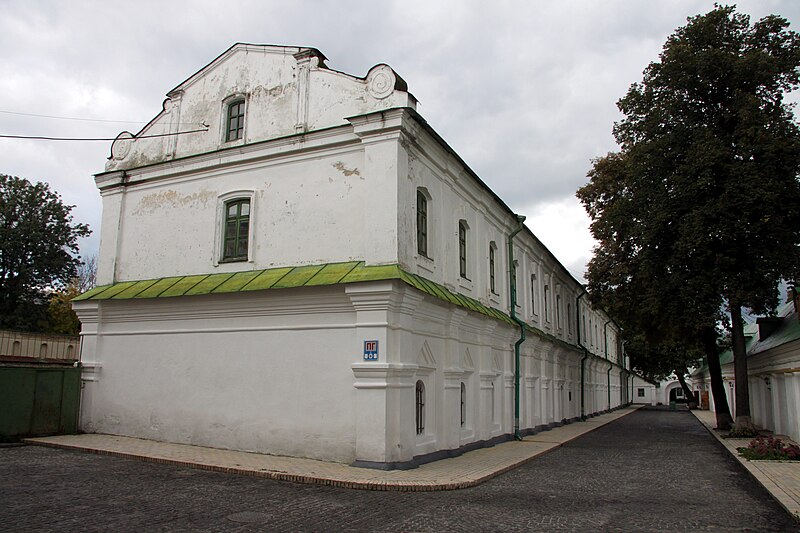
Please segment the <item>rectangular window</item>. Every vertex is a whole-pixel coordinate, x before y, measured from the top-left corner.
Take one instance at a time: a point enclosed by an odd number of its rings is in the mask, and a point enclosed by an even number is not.
[[[461,221],[459,224],[459,254],[460,276],[467,279],[467,227],[465,222]]]
[[[461,426],[464,427],[466,423],[466,386],[462,381],[461,386],[461,405],[460,403]]]
[[[637,396],[640,397],[644,397],[645,395],[645,389],[643,388],[638,388],[637,391]]]
[[[544,312],[544,316],[545,320],[549,321],[549,285],[544,285],[543,295],[544,303],[543,301]]]
[[[572,335],[573,331],[572,330],[572,317],[571,304],[567,303],[567,314],[568,334]]]
[[[228,105],[227,118],[226,142],[237,140],[243,137],[245,102],[244,100],[238,100]]]
[[[416,435],[422,435],[425,431],[425,389],[424,384],[421,380],[417,380],[415,388],[416,396]]]
[[[536,307],[536,283],[537,279],[536,274],[531,274],[530,279],[531,287],[530,292],[531,290],[531,312],[534,316],[537,312]]]
[[[248,259],[249,222],[250,214],[250,199],[240,199],[231,201],[225,204],[225,223],[222,261],[243,261]]]
[[[417,191],[417,248],[418,254],[427,257],[428,248],[427,247],[427,199],[422,191]]]
[[[489,250],[489,266],[490,288],[492,294],[497,294],[496,289],[495,266],[495,248],[493,244],[494,243],[490,243]]]
[[[558,293],[556,296],[556,306],[555,310],[556,314],[556,324],[558,329],[561,329],[561,303],[560,296]]]

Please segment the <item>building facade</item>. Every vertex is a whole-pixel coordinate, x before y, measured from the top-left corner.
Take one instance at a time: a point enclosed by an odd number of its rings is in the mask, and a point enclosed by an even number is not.
[[[798,315],[798,296],[795,288],[790,288],[788,302],[780,306],[775,317],[759,317],[756,322],[745,325],[744,331],[746,342],[751,416],[755,425],[781,435],[785,435],[800,443],[800,364],[800,319]],[[736,384],[733,355],[728,349],[720,355],[720,360],[725,393],[732,416],[736,417],[736,405],[735,398]],[[698,391],[710,392],[710,376],[706,365],[692,373],[693,388]],[[714,409],[713,395],[709,393],[710,409]]]
[[[123,133],[114,141],[106,170],[95,177],[103,202],[98,287],[73,302],[83,326],[84,389],[81,423],[83,430],[199,445],[331,460],[381,468],[403,468],[491,443],[565,423],[628,404],[627,374],[615,324],[600,310],[592,309],[582,287],[526,227],[508,242],[519,225],[518,218],[421,117],[404,81],[387,65],[375,65],[363,79],[327,68],[323,54],[312,48],[236,44],[168,94],[161,112],[138,134]],[[514,346],[525,331],[517,367]],[[511,282],[518,296],[512,314]]]

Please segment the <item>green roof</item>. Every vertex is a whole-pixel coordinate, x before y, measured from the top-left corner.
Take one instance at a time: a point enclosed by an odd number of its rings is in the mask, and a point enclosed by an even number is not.
[[[453,291],[442,285],[403,270],[397,264],[368,266],[363,262],[349,262],[265,269],[242,272],[177,276],[147,280],[122,282],[97,287],[75,298],[74,301],[90,300],[160,298],[217,294],[338,284],[398,279],[424,293],[446,302],[512,325],[516,325],[509,315],[502,311],[484,304],[478,300]],[[570,349],[579,351],[578,347],[530,325],[525,325],[528,332]]]
[[[400,268],[396,265],[366,266],[364,262],[348,262],[306,266],[274,268],[234,273],[226,273],[180,276],[138,281],[127,281],[97,287],[75,298],[76,301],[91,300],[145,298],[156,298],[242,292],[246,291],[328,285],[361,281],[372,281],[400,278]]]
[[[754,356],[781,345],[800,339],[800,321],[798,318],[798,314],[794,309],[794,303],[789,301],[778,308],[777,316],[781,318],[781,322],[777,329],[773,332],[764,340],[757,340],[748,346],[748,357]]]
[[[746,351],[748,359],[771,349],[793,341],[800,340],[800,320],[798,320],[798,314],[794,309],[792,302],[788,302],[779,307],[777,314],[781,319],[781,323],[777,329],[764,340],[759,340],[758,323],[745,324],[744,329],[746,344]],[[721,366],[732,363],[734,359],[732,349],[720,353],[720,362]],[[705,373],[708,368],[704,358],[704,363],[692,373],[693,376]]]

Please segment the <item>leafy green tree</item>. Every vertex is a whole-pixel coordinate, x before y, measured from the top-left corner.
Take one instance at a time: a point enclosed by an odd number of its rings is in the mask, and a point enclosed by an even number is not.
[[[48,332],[52,333],[68,335],[76,335],[80,333],[81,324],[76,314],[71,307],[71,300],[81,293],[75,284],[70,284],[62,290],[55,292],[51,295],[48,307]]]
[[[93,288],[96,284],[96,277],[97,261],[96,256],[90,256],[81,262],[77,269],[76,275],[65,288],[51,293],[48,309],[48,324],[47,331],[51,333],[73,335],[80,333],[81,325],[77,315],[72,308],[71,302],[73,298]]]
[[[773,311],[777,303],[777,283],[782,279],[796,279],[800,265],[800,195],[800,131],[784,95],[797,88],[800,63],[800,38],[782,17],[771,15],[751,24],[748,16],[736,12],[734,7],[717,6],[709,13],[693,17],[668,38],[658,60],[647,67],[642,82],[633,85],[617,105],[625,117],[613,129],[620,151],[594,161],[590,183],[577,192],[592,218],[592,233],[601,242],[587,272],[591,286],[601,298],[623,301],[616,307],[640,307],[641,317],[632,321],[649,334],[675,340],[680,334],[680,323],[710,350],[711,331],[715,328],[720,307],[727,305],[735,361],[736,383],[736,427],[742,429],[752,428],[742,318],[743,306],[760,313]]]
[[[25,179],[0,174],[0,327],[24,329],[42,329],[46,319],[47,305],[51,291],[61,289],[76,276],[76,270],[81,263],[78,253],[78,239],[91,233],[87,225],[74,223],[70,213],[73,206],[64,205],[59,195],[51,190],[46,183],[32,183]]]

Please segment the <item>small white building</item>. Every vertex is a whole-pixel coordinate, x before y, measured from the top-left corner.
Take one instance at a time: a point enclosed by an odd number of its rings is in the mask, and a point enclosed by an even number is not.
[[[658,401],[658,390],[656,384],[650,382],[637,375],[633,375],[632,382],[632,396],[631,400],[633,404],[648,405],[657,405],[657,403],[664,403]]]
[[[74,301],[82,325],[84,378],[82,430],[207,446],[325,459],[381,468],[404,468],[510,438],[515,429],[515,402],[519,403],[519,433],[524,435],[627,404],[627,376],[615,326],[602,311],[591,309],[583,288],[527,228],[513,238],[514,265],[509,262],[509,236],[519,228],[519,220],[416,111],[416,101],[401,78],[388,65],[376,65],[362,78],[329,69],[321,52],[312,48],[236,44],[170,92],[159,114],[138,134],[122,133],[113,144],[106,170],[95,177],[103,202],[98,287]],[[515,313],[524,324],[527,338],[521,345],[518,394],[515,385],[515,348],[522,330],[510,316],[510,274],[513,270],[518,296]]]
[[[745,325],[745,334],[748,364],[750,407],[753,421],[758,427],[770,430],[777,434],[788,436],[796,442],[800,442],[800,377],[800,320],[798,316],[798,298],[795,290],[791,288],[789,301],[780,307],[775,317],[759,317],[755,323]],[[724,388],[732,416],[736,416],[735,396],[736,384],[732,351],[728,350],[720,355],[720,359]],[[693,373],[692,378],[694,390],[709,392],[710,408],[714,409],[713,396],[710,392],[710,376],[706,365]]]
[[[674,374],[669,376],[665,379],[655,383],[646,380],[639,376],[634,374],[632,384],[632,403],[656,406],[657,405],[668,405],[674,402],[681,403],[685,403],[690,400],[685,395],[681,385],[677,378]]]

